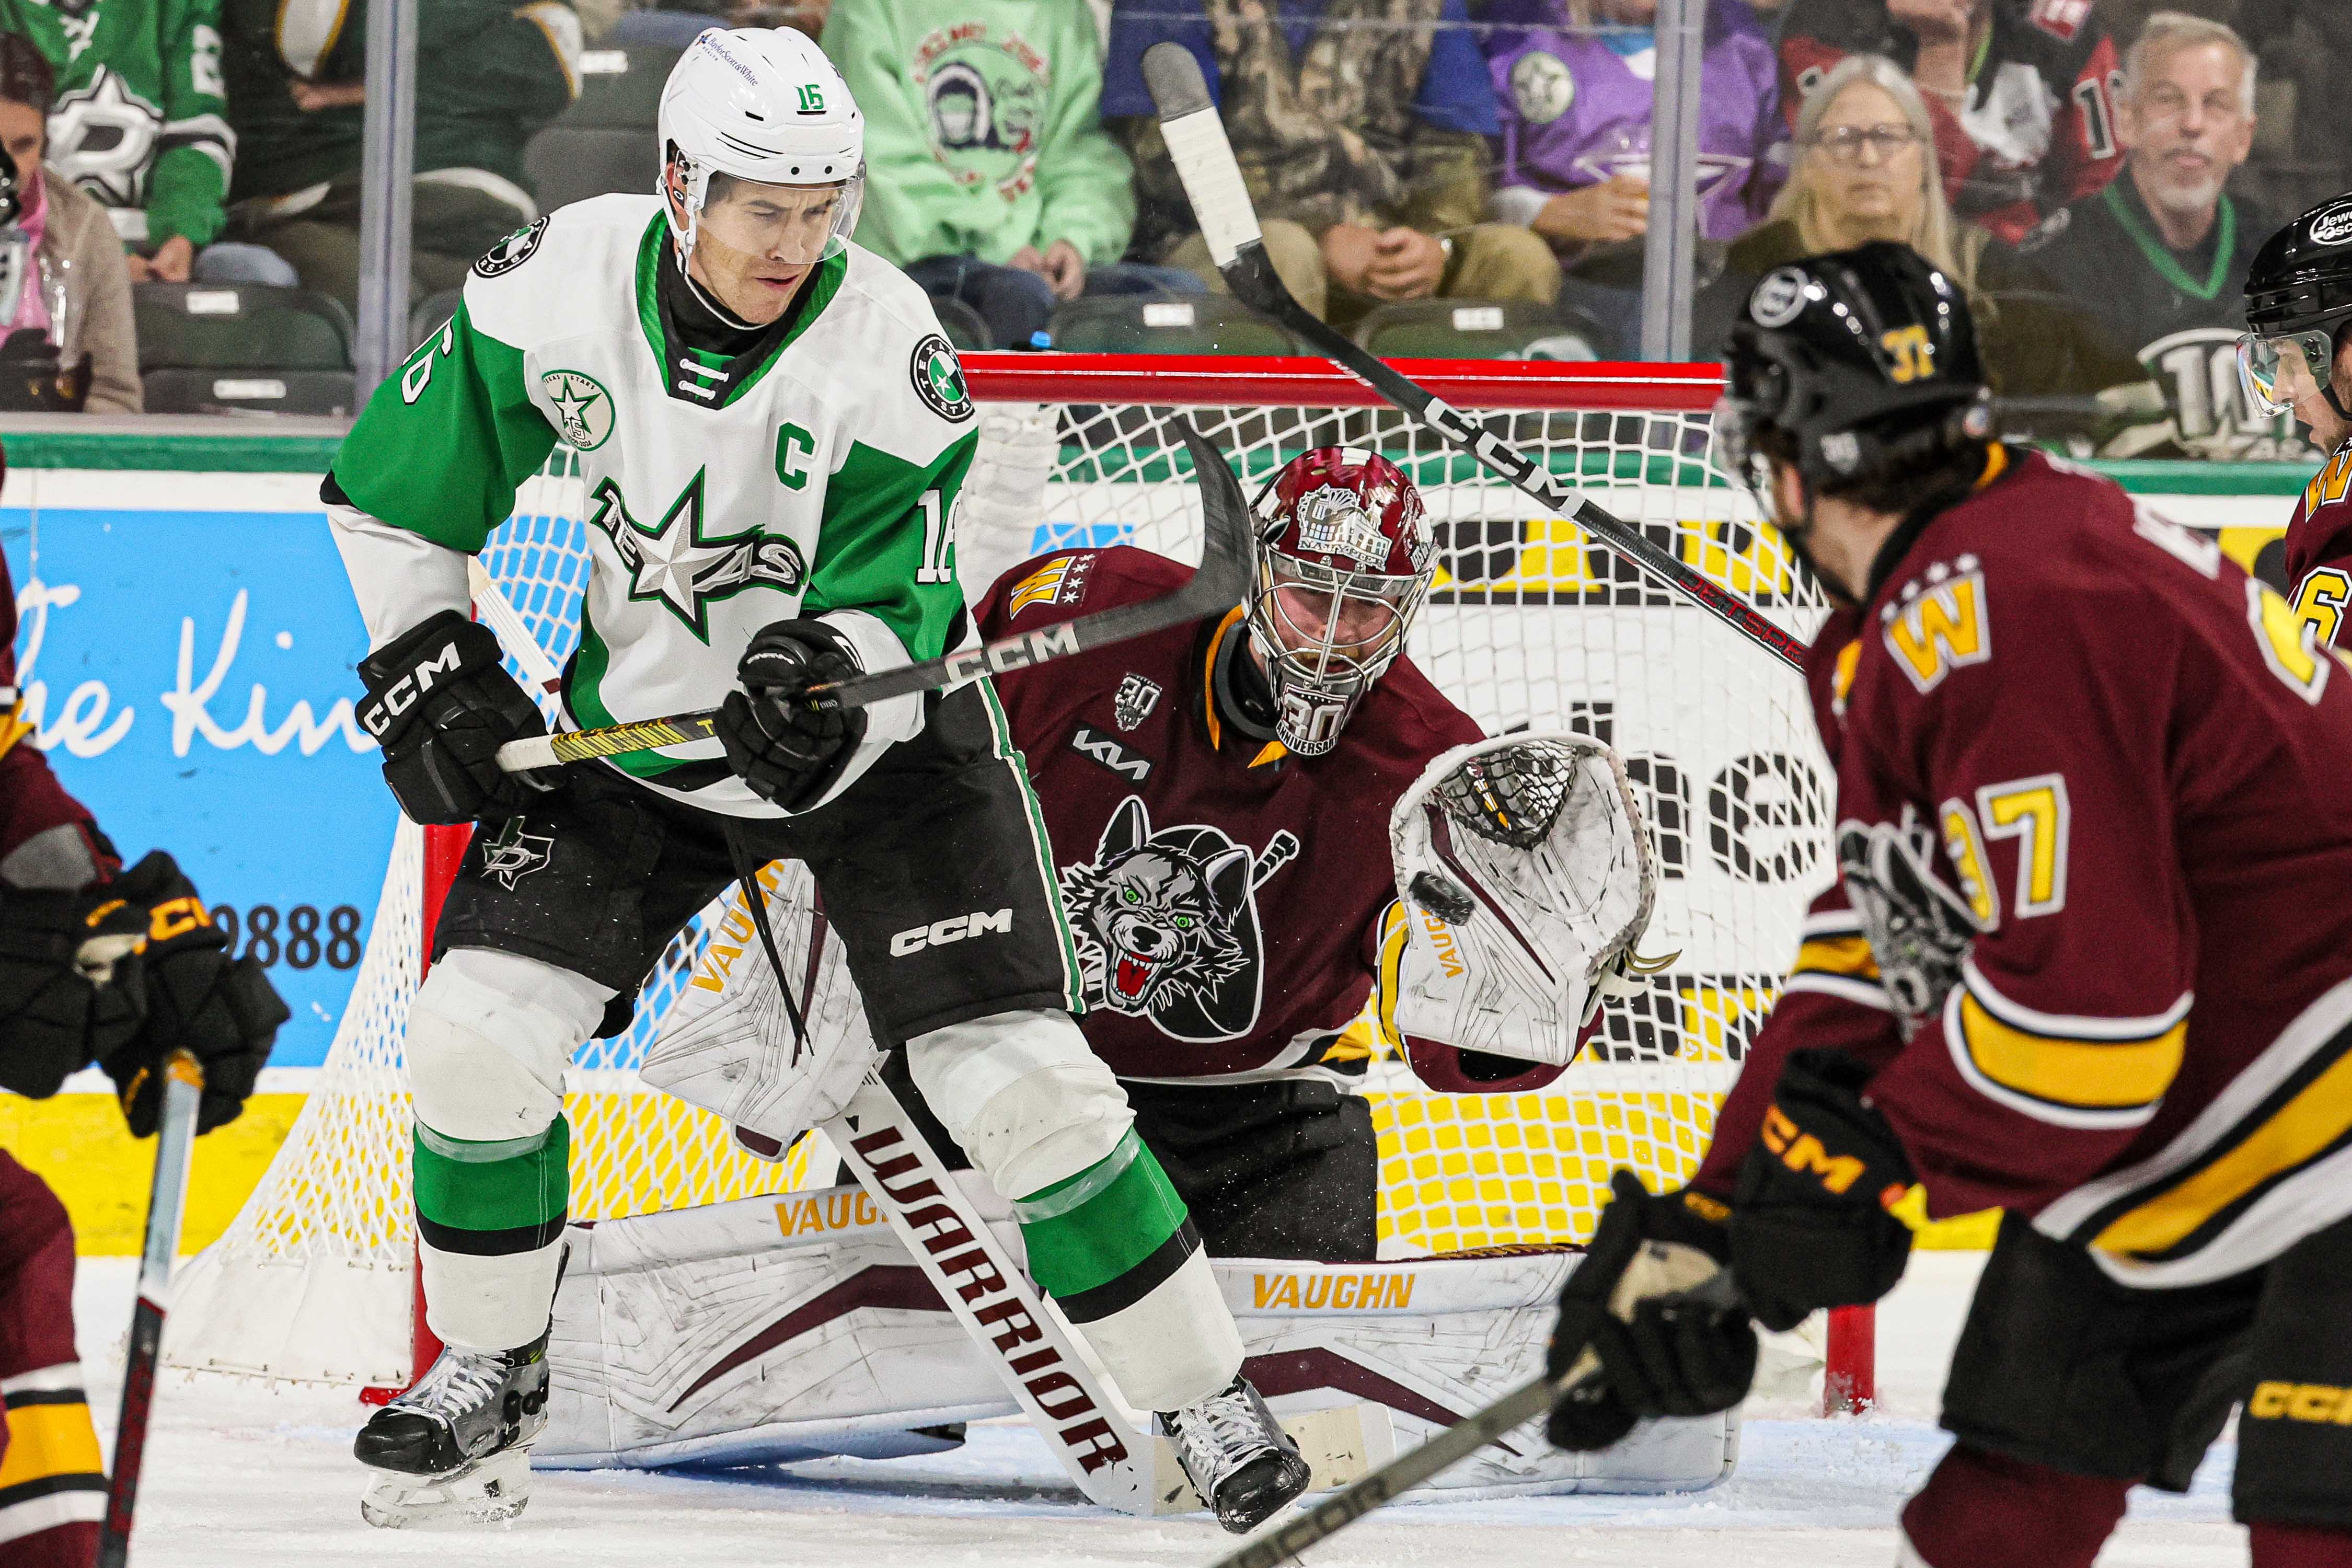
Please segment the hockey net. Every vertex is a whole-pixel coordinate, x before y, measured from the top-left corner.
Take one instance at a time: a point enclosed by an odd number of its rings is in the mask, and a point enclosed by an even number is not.
[[[1795,951],[1805,901],[1830,877],[1828,776],[1797,675],[1535,507],[1323,362],[987,355],[967,363],[982,442],[956,523],[959,568],[974,598],[1010,565],[1051,548],[1129,542],[1196,562],[1202,540],[1197,492],[1170,416],[1180,407],[1236,464],[1248,494],[1302,448],[1342,442],[1382,449],[1422,486],[1439,540],[1439,577],[1412,638],[1412,657],[1486,731],[1577,729],[1617,747],[1644,798],[1662,880],[1644,952],[1680,954],[1642,994],[1610,1005],[1604,1035],[1550,1088],[1536,1094],[1460,1096],[1427,1091],[1398,1060],[1376,1059],[1367,1082],[1381,1141],[1380,1237],[1383,1257],[1588,1238],[1614,1167],[1630,1164],[1656,1190],[1686,1178],[1706,1148],[1716,1109]],[[329,1057],[283,1148],[227,1232],[184,1271],[168,1352],[174,1364],[277,1378],[400,1385],[410,1374],[414,1234],[402,1039],[425,944],[465,833],[402,824],[355,984]],[[1801,635],[1810,635],[1823,611],[1745,494],[1708,462],[1715,367],[1406,362],[1402,369]],[[635,1073],[703,939],[698,920],[656,966],[628,1031],[580,1051],[567,1094],[574,1219],[614,1217],[829,1184],[834,1164],[809,1139],[780,1165],[739,1152],[716,1118],[643,1086]],[[511,650],[530,636],[517,673],[539,689],[572,652],[589,567],[583,487],[561,450],[481,557],[496,593],[479,606]]]

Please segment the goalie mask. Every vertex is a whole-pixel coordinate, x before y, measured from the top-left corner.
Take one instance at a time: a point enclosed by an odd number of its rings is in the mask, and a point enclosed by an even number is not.
[[[678,59],[663,89],[658,112],[665,212],[683,258],[691,256],[700,233],[738,251],[812,266],[844,244],[856,224],[864,190],[863,119],[844,79],[812,38],[793,29],[706,29]],[[714,203],[711,182],[718,174],[771,188],[765,200]]]
[[[1433,575],[1434,543],[1418,490],[1398,466],[1374,452],[1338,447],[1308,451],[1287,464],[1258,498],[1253,554],[1255,579],[1247,612],[1254,640],[1264,660],[1276,710],[1276,737],[1295,755],[1316,756],[1331,751],[1353,710],[1400,653]]]

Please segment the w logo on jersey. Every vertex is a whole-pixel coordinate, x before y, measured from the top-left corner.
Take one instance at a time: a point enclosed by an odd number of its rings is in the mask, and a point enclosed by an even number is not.
[[[1299,840],[1286,830],[1276,833],[1262,857],[1207,825],[1183,825],[1153,832],[1143,799],[1130,795],[1113,814],[1092,862],[1073,864],[1060,873],[1062,890],[1084,961],[1088,1004],[1111,1012],[1147,1017],[1162,1032],[1181,1041],[1211,1043],[1241,1037],[1255,1025],[1263,992],[1263,948],[1254,890],[1297,852]]]

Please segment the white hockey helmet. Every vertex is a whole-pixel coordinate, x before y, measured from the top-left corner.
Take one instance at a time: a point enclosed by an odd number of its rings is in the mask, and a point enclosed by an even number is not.
[[[766,184],[790,186],[843,186],[825,243],[846,238],[856,225],[864,188],[863,118],[845,80],[814,39],[793,29],[706,29],[681,56],[665,84],[656,118],[663,159],[662,192],[671,229],[684,252],[691,253],[714,173]],[[684,206],[684,219],[667,198],[674,194]]]

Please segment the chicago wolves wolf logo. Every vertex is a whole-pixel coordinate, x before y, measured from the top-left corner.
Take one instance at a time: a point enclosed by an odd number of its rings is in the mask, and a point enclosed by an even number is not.
[[[1255,888],[1298,852],[1298,839],[1286,830],[1276,832],[1262,857],[1206,825],[1182,825],[1153,832],[1143,799],[1131,795],[1112,814],[1092,862],[1073,864],[1060,872],[1061,887],[1085,964],[1088,1004],[1113,1012],[1147,1017],[1166,1035],[1188,1042],[1209,1043],[1239,1038],[1255,1024],[1264,987],[1262,941],[1254,897]]]

